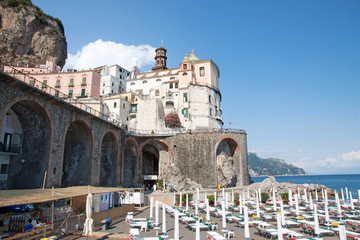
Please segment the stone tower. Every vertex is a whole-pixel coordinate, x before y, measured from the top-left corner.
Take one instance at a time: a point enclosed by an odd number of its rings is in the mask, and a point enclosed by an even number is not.
[[[166,65],[166,61],[167,59],[166,54],[167,50],[163,47],[161,45],[161,47],[156,49],[155,52],[156,52],[155,61],[155,67],[152,68],[153,71],[158,70],[162,70],[167,69]]]

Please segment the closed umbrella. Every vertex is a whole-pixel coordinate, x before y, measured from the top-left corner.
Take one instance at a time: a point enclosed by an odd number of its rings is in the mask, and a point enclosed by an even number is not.
[[[196,199],[198,204],[200,203],[199,188],[198,187],[197,190],[197,195]]]
[[[176,205],[176,195],[174,191],[173,198],[173,203],[175,207]]]
[[[358,190],[358,201],[360,204],[360,190]]]
[[[222,203],[222,225],[223,229],[226,229],[226,213],[225,204],[223,200]]]
[[[93,207],[92,194],[89,193],[87,196],[86,207],[86,219],[84,225],[84,233],[85,235],[92,234],[93,232],[93,218],[92,220]]]
[[[307,192],[305,187],[304,190],[304,201],[307,202],[308,201],[307,196]]]
[[[347,240],[346,231],[345,226],[343,225],[339,225],[339,236],[340,240]]]
[[[346,200],[349,200],[349,192],[347,187],[345,188],[346,194]]]
[[[316,189],[315,192],[315,201],[318,201],[319,200],[318,195],[318,193]]]
[[[174,240],[179,240],[180,236],[179,235],[179,212],[177,211],[175,211],[175,220],[174,235]]]
[[[273,195],[272,193],[273,200],[273,204],[274,212],[276,212],[276,199],[275,192],[275,188],[273,188]]]
[[[222,200],[225,200],[225,188],[222,188]]]
[[[316,235],[319,235],[320,234],[320,230],[318,217],[317,210],[317,206],[315,203],[314,208],[314,231]]]
[[[309,202],[311,211],[312,210],[314,209],[313,204],[312,197],[310,193],[309,198]]]
[[[242,202],[242,197],[243,196],[239,195],[239,211],[241,216],[243,214],[243,210],[242,212],[243,209]]]
[[[200,240],[200,223],[198,219],[196,222],[196,236],[195,240]]]
[[[210,221],[210,217],[209,204],[209,199],[205,199],[206,203],[206,220],[209,221]]]
[[[249,240],[250,238],[249,224],[248,213],[247,208],[248,207],[244,206],[244,236],[246,240]]]
[[[343,202],[345,200],[344,196],[344,192],[342,187],[341,189],[341,195],[342,197],[341,198]]]
[[[165,235],[167,231],[166,220],[166,205],[164,204],[161,206],[163,207],[163,211],[161,212],[163,212],[162,219],[162,226],[163,232]],[[176,209],[175,211],[177,211]]]
[[[288,197],[290,205],[291,206],[293,206],[293,203],[292,192],[290,188],[288,191]]]
[[[277,213],[277,224],[278,236],[278,240],[283,240],[282,229],[281,217],[279,213]]]
[[[182,194],[180,191],[179,198],[179,208],[182,208]]]
[[[152,196],[150,199],[150,219],[154,218],[153,217],[153,200],[154,200]]]
[[[186,195],[186,211],[190,210],[189,209],[188,195],[187,193]]]
[[[204,195],[204,202],[207,198],[207,194],[205,190]]]
[[[159,203],[157,200],[155,203],[155,225],[158,226],[159,224]]]
[[[195,215],[198,216],[198,200],[196,200],[195,203]]]
[[[354,210],[354,206],[351,190],[350,192],[350,201],[351,209]]]
[[[216,208],[217,204],[217,194],[218,193],[214,192],[214,205]]]
[[[228,198],[229,200],[228,196],[229,198],[229,193],[227,193],[229,192],[225,193],[225,205],[226,211],[228,208]]]
[[[297,194],[294,195],[295,199],[295,208],[296,216],[299,217],[299,211],[298,198]]]
[[[328,200],[327,196],[327,192],[326,188],[324,192],[325,198],[325,219],[326,221],[330,221],[328,207]]]
[[[281,219],[282,225],[284,228],[286,224],[285,220],[285,216],[283,207],[283,203],[281,200],[280,204],[281,212]]]
[[[249,187],[247,190],[247,199],[250,200],[250,198]]]
[[[340,200],[338,194],[335,194],[336,201],[338,214],[341,215],[342,211],[341,212],[341,207]]]
[[[259,221],[260,217],[260,213],[259,198],[257,194],[256,196],[256,208],[257,218]]]
[[[324,189],[322,187],[322,199],[324,200],[325,199],[324,196]]]
[[[232,194],[231,201],[234,202],[234,190],[232,188]]]

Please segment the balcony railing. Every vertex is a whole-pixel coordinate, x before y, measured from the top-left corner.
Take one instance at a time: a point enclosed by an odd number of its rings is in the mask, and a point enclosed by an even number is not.
[[[96,110],[88,105],[81,102],[74,97],[75,96],[71,97],[48,85],[44,88],[42,87],[43,83],[35,78],[25,73],[10,66],[5,65],[11,69],[11,72],[5,73],[25,83],[42,91],[43,92],[53,96],[61,101],[68,100],[67,102],[74,106],[87,112],[104,120],[109,122],[114,125],[123,127],[120,121],[115,121],[117,120],[112,119],[107,115],[103,113]],[[0,60],[0,71],[4,71],[5,64]]]
[[[6,144],[0,143],[0,152],[16,153],[16,154],[20,153],[20,146],[16,144]]]

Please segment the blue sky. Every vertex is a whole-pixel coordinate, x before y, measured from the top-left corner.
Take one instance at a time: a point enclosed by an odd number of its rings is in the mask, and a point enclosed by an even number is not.
[[[262,157],[278,157],[303,168],[311,174],[342,173],[360,173],[360,1],[356,0],[279,0],[186,1],[145,1],[109,0],[105,1],[85,0],[65,0],[61,1],[33,0],[43,11],[62,20],[68,44],[68,53],[74,58],[84,56],[85,48],[99,43],[106,44],[110,41],[119,45],[119,49],[131,49],[127,46],[145,46],[149,50],[159,46],[162,39],[168,51],[168,67],[178,67],[185,53],[189,53],[193,46],[199,59],[211,59],[219,66],[221,74],[219,81],[222,98],[224,127],[245,129],[248,134],[248,150],[255,152]],[[118,56],[119,62],[109,63],[123,65],[130,64],[129,55],[133,52],[120,50],[109,54]],[[152,61],[144,60],[136,60],[141,66],[142,71],[148,71],[152,66]],[[140,57],[143,52],[138,47],[135,55]]]

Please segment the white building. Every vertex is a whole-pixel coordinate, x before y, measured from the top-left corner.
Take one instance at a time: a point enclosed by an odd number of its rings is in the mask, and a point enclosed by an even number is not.
[[[171,112],[176,112],[180,119],[182,128],[187,129],[218,129],[222,127],[223,123],[221,116],[222,112],[220,107],[221,95],[218,86],[218,81],[220,74],[218,67],[212,60],[198,60],[193,49],[189,57],[186,53],[179,68],[166,69],[166,49],[162,47],[156,49],[155,66],[152,72],[140,73],[137,67],[134,67],[130,77],[126,83],[128,92],[141,94],[143,97],[138,99],[136,109],[136,117],[131,119],[129,125],[130,129],[136,129],[136,131],[164,131],[169,130],[165,125],[164,117]]]
[[[130,76],[130,72],[120,66],[115,64],[115,65],[110,66],[106,66],[106,65],[96,68],[95,70],[101,74],[100,95],[103,96],[114,94],[118,94],[117,93],[126,91],[126,79]]]
[[[120,94],[116,94],[112,95],[106,96],[102,98],[103,102],[107,105],[109,112],[109,117],[121,123],[121,126],[125,128],[126,129],[128,128],[128,124],[130,120],[131,103],[123,98],[122,98]]]

